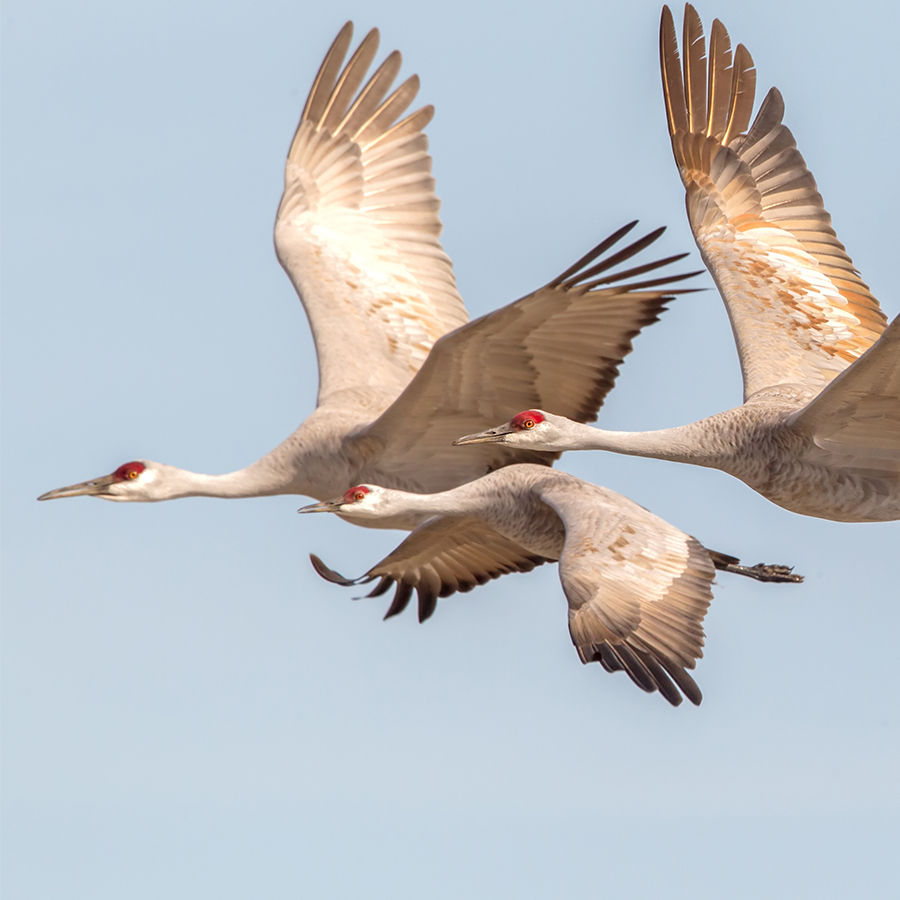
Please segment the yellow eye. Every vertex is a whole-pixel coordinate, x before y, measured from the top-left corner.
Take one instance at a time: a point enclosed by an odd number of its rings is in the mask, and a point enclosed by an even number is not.
[[[134,479],[138,476],[138,472],[134,470],[129,471],[129,472],[127,477],[130,479]]]
[[[529,429],[534,428],[535,424],[534,420],[529,418],[524,421],[523,424],[524,428]]]

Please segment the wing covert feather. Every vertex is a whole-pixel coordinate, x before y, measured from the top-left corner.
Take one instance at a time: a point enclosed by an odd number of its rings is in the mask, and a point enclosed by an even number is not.
[[[750,54],[739,44],[732,62],[727,32],[718,20],[713,23],[710,58],[707,65],[702,29],[696,11],[688,4],[685,10],[685,41],[691,40],[681,68],[671,11],[664,7],[660,35],[661,70],[672,147],[685,188],[688,218],[700,251],[726,303],[738,347],[744,378],[745,400],[762,390],[784,384],[799,385],[811,398],[877,340],[887,320],[836,235],[815,182],[782,119],[784,108],[780,92],[772,88],[748,131],[756,76]]]
[[[560,578],[569,603],[569,630],[582,662],[598,661],[609,671],[623,670],[645,691],[659,690],[674,706],[682,701],[676,687],[696,705],[703,696],[685,669],[693,669],[705,643],[702,623],[712,598],[711,585],[715,571],[708,551],[693,538],[624,497],[595,485],[548,478],[536,485],[535,491],[562,519],[566,529],[566,541],[560,560]]]
[[[788,424],[789,428],[810,433],[816,446],[827,454],[830,465],[900,476],[900,315],[891,323],[879,339],[854,365],[843,372],[815,399],[792,417]]]
[[[455,284],[451,263],[438,240],[441,228],[424,127],[434,114],[431,106],[400,119],[417,94],[418,80],[414,75],[389,94],[401,64],[400,53],[391,53],[365,85],[360,87],[378,48],[378,30],[370,31],[342,70],[352,35],[352,24],[346,23],[319,69],[287,156],[284,191],[275,222],[276,253],[304,303],[317,349],[320,373],[319,406],[347,389],[383,409],[385,392],[396,395],[416,373],[437,338],[464,323],[468,318]]]

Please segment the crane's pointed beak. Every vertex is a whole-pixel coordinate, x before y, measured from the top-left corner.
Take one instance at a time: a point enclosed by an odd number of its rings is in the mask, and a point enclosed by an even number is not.
[[[341,498],[330,500],[308,505],[297,510],[297,512],[302,514],[306,513],[327,512],[339,512],[346,502],[342,496]]]
[[[506,437],[512,430],[508,423],[496,428],[458,438],[452,442],[452,446],[459,446],[473,444],[492,442],[502,443],[506,441]]]
[[[101,496],[109,493],[105,488],[117,480],[115,475],[107,475],[80,483],[47,492],[38,497],[39,501],[84,495],[95,496]]]

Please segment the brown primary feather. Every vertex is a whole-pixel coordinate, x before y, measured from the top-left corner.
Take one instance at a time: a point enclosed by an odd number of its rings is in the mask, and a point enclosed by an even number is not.
[[[322,111],[325,107],[352,38],[353,28],[352,23],[348,21],[344,24],[333,42],[321,64],[309,93],[307,100],[301,115],[301,120],[308,120],[318,121]],[[378,35],[377,30],[371,34],[377,46]]]
[[[686,4],[683,22],[683,36],[682,45],[684,49],[683,73],[684,79],[684,93],[687,106],[687,129],[693,132],[701,130],[706,125],[706,87],[705,44],[702,26],[699,16],[690,4]]]

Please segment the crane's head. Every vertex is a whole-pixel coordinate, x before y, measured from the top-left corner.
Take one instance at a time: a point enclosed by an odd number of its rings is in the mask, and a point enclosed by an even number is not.
[[[569,420],[540,410],[533,409],[520,412],[508,422],[495,428],[462,437],[452,442],[456,446],[483,443],[500,443],[516,447],[526,447],[543,450],[554,449],[546,445],[557,436],[558,424]]]
[[[45,500],[85,495],[113,501],[141,501],[145,502],[166,499],[161,490],[162,486],[160,476],[162,467],[147,460],[137,460],[123,464],[110,474],[48,492],[40,496],[37,500]]]
[[[328,512],[338,513],[344,517],[360,519],[379,518],[393,511],[387,509],[392,491],[375,485],[358,485],[351,488],[338,498],[309,505],[298,510],[301,513]]]

